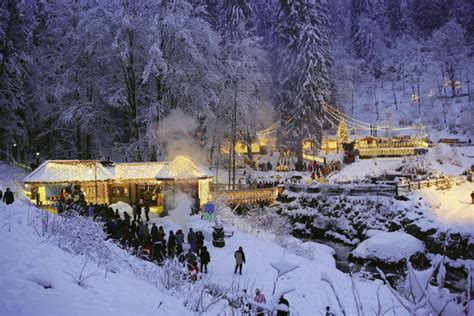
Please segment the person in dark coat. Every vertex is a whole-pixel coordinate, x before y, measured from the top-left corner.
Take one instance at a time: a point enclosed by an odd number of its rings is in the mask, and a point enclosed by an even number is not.
[[[175,236],[176,236],[176,253],[178,257],[183,253],[183,248],[182,246],[184,242],[184,235],[181,229],[179,230],[178,230]]]
[[[204,236],[202,232],[201,231],[197,231],[196,234],[196,243],[197,253],[199,256],[202,247],[204,246]],[[202,269],[201,270],[202,272]]]
[[[138,201],[137,201],[133,209],[133,219],[136,221],[141,222],[141,207]]]
[[[146,221],[149,221],[150,220],[149,216],[150,208],[148,200],[145,203],[144,211],[145,213]]]
[[[278,305],[282,305],[282,307],[284,307],[283,305],[286,305],[285,311],[281,310],[277,310],[277,316],[288,316],[289,314],[289,304],[288,300],[285,299],[283,295],[282,295],[279,300]]]
[[[125,220],[130,222],[131,220],[131,219],[130,215],[126,212],[124,212],[124,218]]]
[[[172,258],[175,256],[176,248],[176,237],[173,231],[170,231],[168,241],[167,248],[168,246],[168,255],[171,259]]]
[[[154,222],[152,225],[151,232],[150,230],[152,241],[153,243],[159,240],[159,236],[158,238],[159,233],[158,228]]]
[[[123,222],[121,218],[120,217],[115,220],[115,221],[117,229],[117,239],[120,239],[121,237],[122,230],[121,232]]]
[[[126,244],[129,240],[130,224],[128,220],[124,220],[122,224],[121,230],[122,240],[122,244]]]
[[[208,251],[206,246],[203,246],[200,252],[200,268],[201,272],[206,273],[208,272],[207,266],[211,259]]]
[[[330,306],[326,306],[326,311],[325,316],[335,316],[335,314],[330,310]]]
[[[246,262],[245,258],[245,254],[242,247],[238,247],[240,248],[235,252],[234,257],[236,261],[236,265],[235,267],[234,274],[236,274],[238,269],[239,269],[239,274],[242,275],[242,267],[245,262]]]
[[[185,259],[188,264],[189,265],[187,266],[192,265],[197,261],[197,257],[196,256],[192,251],[193,250],[189,249],[185,256]]]
[[[0,190],[0,202],[2,202],[3,196],[3,192],[4,191]]]
[[[164,259],[163,252],[162,242],[160,241],[156,241],[158,242],[153,243],[152,253],[153,257],[153,259],[157,261],[158,263],[162,263]]]
[[[165,239],[165,235],[167,234],[165,234],[163,226],[160,226],[158,229],[157,237],[160,241],[164,241]]]
[[[190,227],[189,232],[187,237],[187,241],[190,246],[191,251],[196,253],[197,252],[196,241],[196,235],[194,231]]]
[[[3,196],[3,197],[2,201],[8,205],[12,204],[14,201],[14,196],[12,191],[10,191],[10,188],[7,188]]]

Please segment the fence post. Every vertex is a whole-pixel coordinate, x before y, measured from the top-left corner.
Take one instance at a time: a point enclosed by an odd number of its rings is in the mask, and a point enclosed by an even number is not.
[[[428,178],[427,182],[427,186],[429,189],[430,185],[430,182]]]
[[[420,191],[421,187],[421,181],[418,181],[418,188]]]
[[[408,190],[411,191],[411,182],[412,181],[408,180]]]

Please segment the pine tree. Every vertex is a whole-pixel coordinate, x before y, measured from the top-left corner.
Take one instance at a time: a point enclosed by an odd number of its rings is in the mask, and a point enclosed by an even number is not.
[[[438,28],[444,24],[449,18],[449,13],[451,6],[451,1],[447,0],[417,0],[413,2],[414,22],[423,33],[430,34],[434,30]]]
[[[29,75],[31,44],[31,29],[34,23],[31,10],[33,5],[20,1],[10,0],[0,1],[0,140],[0,159],[4,159],[11,154],[14,144],[24,143],[27,137],[26,114],[26,105],[28,96],[24,93],[28,83]]]
[[[350,13],[351,21],[351,38],[354,38],[355,36],[359,31],[359,23],[360,19],[370,11],[369,8],[369,2],[366,0],[352,0],[351,3]]]
[[[322,107],[328,101],[330,89],[329,69],[332,64],[330,49],[327,12],[321,1],[282,1],[275,32],[275,46],[274,50],[276,79],[277,93],[277,110],[281,120],[280,138],[292,141],[295,145],[299,167],[303,162],[302,144],[305,139],[313,140],[316,144],[320,143],[323,122],[322,113]]]
[[[402,11],[401,6],[401,2],[398,0],[387,0],[387,17],[389,22],[389,26],[392,33],[397,37],[405,33],[407,27],[406,24],[405,17]]]
[[[344,119],[342,117],[339,123],[337,132],[336,139],[338,146],[342,146],[342,145],[350,142],[349,131]]]

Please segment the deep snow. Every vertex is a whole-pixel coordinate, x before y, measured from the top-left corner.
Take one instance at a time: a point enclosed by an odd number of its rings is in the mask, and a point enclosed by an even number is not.
[[[97,272],[96,276],[90,277],[86,289],[75,284],[71,275],[78,275],[83,265],[84,257],[65,252],[56,245],[39,236],[27,223],[28,219],[33,213],[33,208],[17,193],[17,201],[13,206],[1,209],[3,224],[0,228],[0,237],[3,242],[0,247],[1,280],[0,285],[0,315],[85,315],[111,314],[120,315],[130,314],[141,315],[155,314],[170,315],[187,315],[193,313],[186,309],[178,293],[172,296],[148,283],[146,279],[139,278],[127,269],[119,269],[116,273],[108,272],[92,263],[86,267],[86,273]],[[344,303],[346,311],[349,315],[357,312],[352,294],[350,277],[335,268],[330,248],[323,246],[303,246],[302,256],[287,251],[275,241],[275,235],[262,233],[250,234],[226,224],[226,230],[234,232],[233,237],[226,239],[226,246],[219,250],[210,245],[211,224],[195,216],[190,219],[192,227],[203,230],[211,256],[211,263],[209,267],[209,281],[227,287],[236,282],[250,290],[260,287],[269,300],[277,272],[269,264],[283,259],[300,267],[280,279],[277,286],[277,291],[283,288],[296,287],[295,291],[286,295],[293,313],[301,315],[312,315],[322,313],[328,304],[337,310],[336,300],[327,283],[321,280],[322,275],[329,276]],[[382,281],[355,280],[359,292],[366,311],[375,310],[377,306],[377,289]],[[233,276],[234,252],[239,246],[243,246],[247,259],[243,276]],[[13,185],[18,178],[9,166],[0,165],[0,186]],[[385,286],[381,286],[379,293],[382,305],[390,307],[395,301]],[[165,231],[177,228],[175,224],[164,218],[156,218],[152,220],[165,227]],[[406,314],[401,308],[396,307],[396,312],[400,315]],[[117,253],[124,253],[117,246],[111,246]],[[217,313],[215,309],[207,315],[213,315]],[[160,302],[164,303],[158,309]]]

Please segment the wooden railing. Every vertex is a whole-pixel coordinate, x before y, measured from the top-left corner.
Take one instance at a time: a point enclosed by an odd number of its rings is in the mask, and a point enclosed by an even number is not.
[[[216,199],[223,198],[227,204],[231,205],[244,204],[271,203],[275,201],[278,197],[279,193],[279,187],[272,187],[270,188],[254,188],[235,190],[225,190],[217,191],[213,193],[213,198]]]
[[[436,179],[429,179],[417,181],[408,181],[407,183],[399,184],[394,185],[397,196],[400,190],[409,191],[419,190],[425,188],[434,188],[438,190],[449,190],[453,185],[461,183],[465,181],[465,177],[461,176],[455,177],[451,176],[447,176],[442,178]]]

